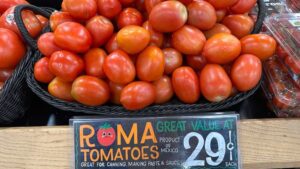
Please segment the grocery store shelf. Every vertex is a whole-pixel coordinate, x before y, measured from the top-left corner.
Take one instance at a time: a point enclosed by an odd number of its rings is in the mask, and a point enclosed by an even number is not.
[[[54,169],[70,169],[72,162],[72,129],[66,126],[64,127],[45,127],[23,128],[0,128],[0,160],[1,168],[14,169]],[[281,168],[285,168],[300,167],[300,119],[270,119],[266,120],[242,120],[239,127],[240,137],[240,144],[242,156],[243,168],[250,169]]]

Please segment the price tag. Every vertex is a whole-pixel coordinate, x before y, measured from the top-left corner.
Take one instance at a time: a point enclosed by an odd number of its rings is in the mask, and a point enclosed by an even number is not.
[[[237,131],[237,123],[238,115],[214,115],[212,116],[194,116],[151,118],[126,118],[104,119],[85,119],[73,120],[75,147],[75,169],[82,169],[88,168],[93,169],[105,168],[120,169],[195,169],[203,168],[208,169],[240,169],[238,138]]]

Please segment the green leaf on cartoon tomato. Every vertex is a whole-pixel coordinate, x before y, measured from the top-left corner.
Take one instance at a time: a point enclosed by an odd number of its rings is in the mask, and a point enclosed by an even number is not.
[[[107,147],[112,145],[114,143],[116,136],[115,130],[109,125],[111,124],[106,123],[98,129],[97,135],[97,139],[100,145]]]

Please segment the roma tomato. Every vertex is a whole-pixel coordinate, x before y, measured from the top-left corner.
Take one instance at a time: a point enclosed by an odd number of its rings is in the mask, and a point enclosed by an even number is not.
[[[11,7],[22,4],[27,4],[29,3],[25,0],[1,0],[0,7],[0,14],[2,14],[8,9]]]
[[[121,95],[120,101],[123,106],[128,110],[139,110],[144,108],[154,103],[156,97],[155,93],[155,89],[153,85],[151,83],[140,81],[136,81],[138,82],[133,82],[129,84],[122,90]]]
[[[162,0],[145,0],[144,3],[145,8],[148,14],[150,14],[152,10],[154,7],[155,6],[160,3],[164,1]]]
[[[134,25],[141,26],[143,21],[143,19],[142,15],[139,11],[134,8],[127,8],[123,10],[118,17],[117,22],[119,30],[120,29],[126,26],[130,25]]]
[[[288,55],[284,48],[279,45],[277,45],[276,54],[282,59],[286,59],[284,58],[288,57]]]
[[[175,70],[172,75],[172,84],[174,91],[176,95],[179,99],[180,100],[185,103],[190,104],[197,102],[200,96],[200,91],[199,80],[197,75],[193,69],[189,67],[180,67]]]
[[[211,29],[204,32],[205,37],[208,39],[215,35],[219,33],[226,33],[231,34],[230,28],[229,30],[225,25],[217,23],[216,25],[215,23],[215,26],[211,28]]]
[[[117,43],[119,47],[125,51],[130,54],[136,54],[140,52],[149,44],[150,40],[150,32],[145,29],[145,28],[138,26],[133,25],[129,25],[121,29],[117,34]]]
[[[104,45],[109,39],[113,34],[114,28],[114,27],[110,20],[102,16],[96,16],[92,18],[86,23],[86,27],[87,29],[90,33],[93,39],[93,47],[98,47]]]
[[[193,26],[187,25],[184,26],[172,34],[172,46],[179,51],[184,54],[191,55],[195,55],[201,53],[202,50],[206,41],[206,39],[204,35],[200,30]]]
[[[98,6],[98,12],[99,14],[104,16],[110,19],[111,19],[118,15],[122,10],[122,6],[119,0],[97,0]]]
[[[296,59],[291,56],[287,56],[284,61],[286,65],[291,69],[289,70],[293,70],[291,71],[296,74],[300,74],[300,60],[298,59]]]
[[[172,74],[174,70],[180,67],[183,63],[183,59],[182,54],[175,49],[171,48],[167,48],[163,49],[164,58],[165,62],[164,73],[168,75]]]
[[[110,95],[109,91],[109,87],[106,82],[98,78],[92,76],[88,76],[84,75],[86,76],[81,76],[79,77],[73,82],[72,87],[71,94],[74,99],[80,103],[89,106],[99,106],[105,104],[109,99]]]
[[[117,41],[117,34],[113,34],[108,41],[105,46],[106,51],[109,53],[111,53],[116,50],[120,48],[119,47]]]
[[[191,67],[195,70],[197,71],[201,71],[207,63],[206,58],[201,55],[190,55],[186,57],[186,61],[187,65]]]
[[[84,70],[84,62],[80,57],[73,53],[66,51],[57,51],[52,54],[49,61],[49,69],[51,72],[62,80],[70,82],[75,80],[80,73]]]
[[[110,100],[111,102],[115,104],[119,105],[121,104],[120,100],[121,94],[122,91],[125,86],[125,85],[118,84],[113,82],[109,81],[110,95],[111,93]]]
[[[45,17],[41,15],[36,15],[37,18],[40,22],[43,29],[45,26],[47,26],[47,24],[49,20]]]
[[[257,0],[238,0],[238,2],[230,8],[230,10],[232,13],[239,14],[244,14],[249,12],[254,7],[257,2]]]
[[[65,3],[65,1],[62,1],[61,7],[61,11],[66,12],[67,11]]]
[[[217,22],[221,22],[223,19],[227,14],[227,9],[218,9],[220,10],[216,10]]]
[[[39,38],[37,42],[38,48],[43,55],[47,56],[51,56],[52,54],[53,53],[62,49],[60,48],[55,44],[54,40],[55,36],[54,38],[54,33],[50,32],[47,33],[43,34],[42,34]]]
[[[35,63],[34,70],[34,76],[36,80],[42,83],[50,83],[55,77],[55,75],[54,74],[50,72],[49,67],[49,58],[45,57],[44,57],[39,60],[39,61]]]
[[[242,49],[242,54],[252,54],[258,57],[262,60],[265,60],[272,56],[275,53],[277,44],[276,45],[276,41],[271,36],[264,34],[251,34],[253,35],[248,35],[244,37],[241,39]]]
[[[229,15],[224,18],[222,22],[225,26],[230,29],[232,34],[236,36],[236,37],[240,39],[241,38],[245,36],[250,34],[252,31],[254,26],[254,22],[248,15],[244,15],[240,14],[241,15]]]
[[[136,73],[134,65],[131,60],[129,56],[124,52],[121,50],[116,50],[106,57],[103,65],[104,71],[109,80],[115,83],[122,84],[127,84],[133,81],[135,77]]]
[[[218,102],[222,101],[226,99],[231,95],[232,89],[232,84],[229,77],[228,76],[225,71],[220,65],[214,64],[207,64],[202,70],[200,74],[200,83],[201,91],[203,95],[208,101],[213,102]]]
[[[85,71],[87,75],[94,76],[100,78],[104,78],[106,77],[104,72],[103,67],[104,61],[107,55],[105,51],[99,48],[92,48],[94,49],[90,49],[84,56],[85,67]]]
[[[158,32],[154,30],[152,26],[150,25],[149,21],[145,21],[147,22],[144,22],[143,27],[144,28],[150,32],[150,45],[155,45],[159,47],[161,47],[162,46],[164,41],[164,37],[163,33]]]
[[[140,53],[137,59],[136,66],[137,71],[137,75],[140,80],[147,81],[154,81],[159,80],[162,76],[164,72],[164,68],[165,64],[164,55],[161,49],[155,46],[150,46],[148,47]]]
[[[261,78],[262,74],[262,64],[259,58],[253,55],[249,54],[244,54],[239,57],[233,64],[232,68],[231,69],[231,79],[234,86],[240,91],[245,92],[252,89],[253,88],[258,84]]]
[[[26,49],[20,38],[19,38],[17,34],[12,31],[8,29],[0,28],[0,68],[13,68],[18,64],[25,54],[26,50]]]
[[[86,28],[80,24],[75,22],[66,22],[59,25],[54,32],[55,39],[55,44],[61,48],[67,50],[78,53],[83,53],[87,51],[90,47],[92,43],[92,38],[90,34]]]
[[[213,6],[207,2],[205,1],[194,1],[188,5],[188,24],[189,24],[198,28],[201,30],[208,30],[212,28],[216,23],[217,21],[217,17],[216,12]]]
[[[205,0],[207,1],[211,4],[217,9],[224,9],[229,7],[237,3],[238,0]]]
[[[205,44],[202,54],[207,60],[207,61],[211,63],[222,64],[226,64],[231,62],[237,58],[240,54],[241,50],[241,44],[239,40],[234,36],[230,34],[224,33],[219,33],[210,38]]]
[[[167,76],[165,75],[158,80],[154,82],[153,81],[154,88],[155,86],[156,96],[155,103],[158,104],[162,104],[168,102],[172,98],[174,94],[171,79]]]
[[[52,31],[55,31],[58,25],[59,25],[65,22],[70,22],[75,21],[72,17],[68,12],[64,12],[56,11],[52,13],[50,17],[50,26]]]
[[[188,17],[188,13],[186,8],[183,4],[178,1],[165,1],[163,2],[158,4],[152,9],[150,14],[149,17],[149,21],[153,28],[158,31],[161,32],[173,32],[177,30],[183,26],[186,22]]]
[[[56,77],[49,83],[48,88],[48,92],[53,96],[60,99],[67,101],[74,101],[73,97],[71,95],[72,83],[70,82],[66,82],[57,77]]]
[[[0,82],[4,82],[10,78],[14,70],[15,69],[0,69]]]
[[[89,19],[94,16],[96,15],[97,11],[97,5],[96,0],[64,0],[65,10],[70,13],[71,16],[76,19],[85,20]]]

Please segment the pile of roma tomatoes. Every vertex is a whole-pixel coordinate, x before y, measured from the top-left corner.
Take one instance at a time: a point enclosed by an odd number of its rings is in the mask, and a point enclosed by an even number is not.
[[[153,104],[162,104],[167,102],[175,96],[184,103],[189,104],[195,103],[202,97],[211,102],[219,102],[239,92],[249,91],[260,82],[262,71],[262,61],[273,55],[276,48],[276,42],[272,37],[262,34],[250,34],[254,26],[254,21],[246,14],[256,5],[256,0],[184,0],[176,1],[170,0],[166,1],[160,0],[64,0],[62,4],[62,11],[55,11],[50,18],[50,25],[53,32],[43,34],[38,40],[38,48],[44,56],[35,64],[34,73],[36,80],[42,83],[49,83],[48,88],[49,93],[55,97],[68,101],[76,101],[87,106],[99,106],[109,102],[122,105],[128,110],[139,110]]]

